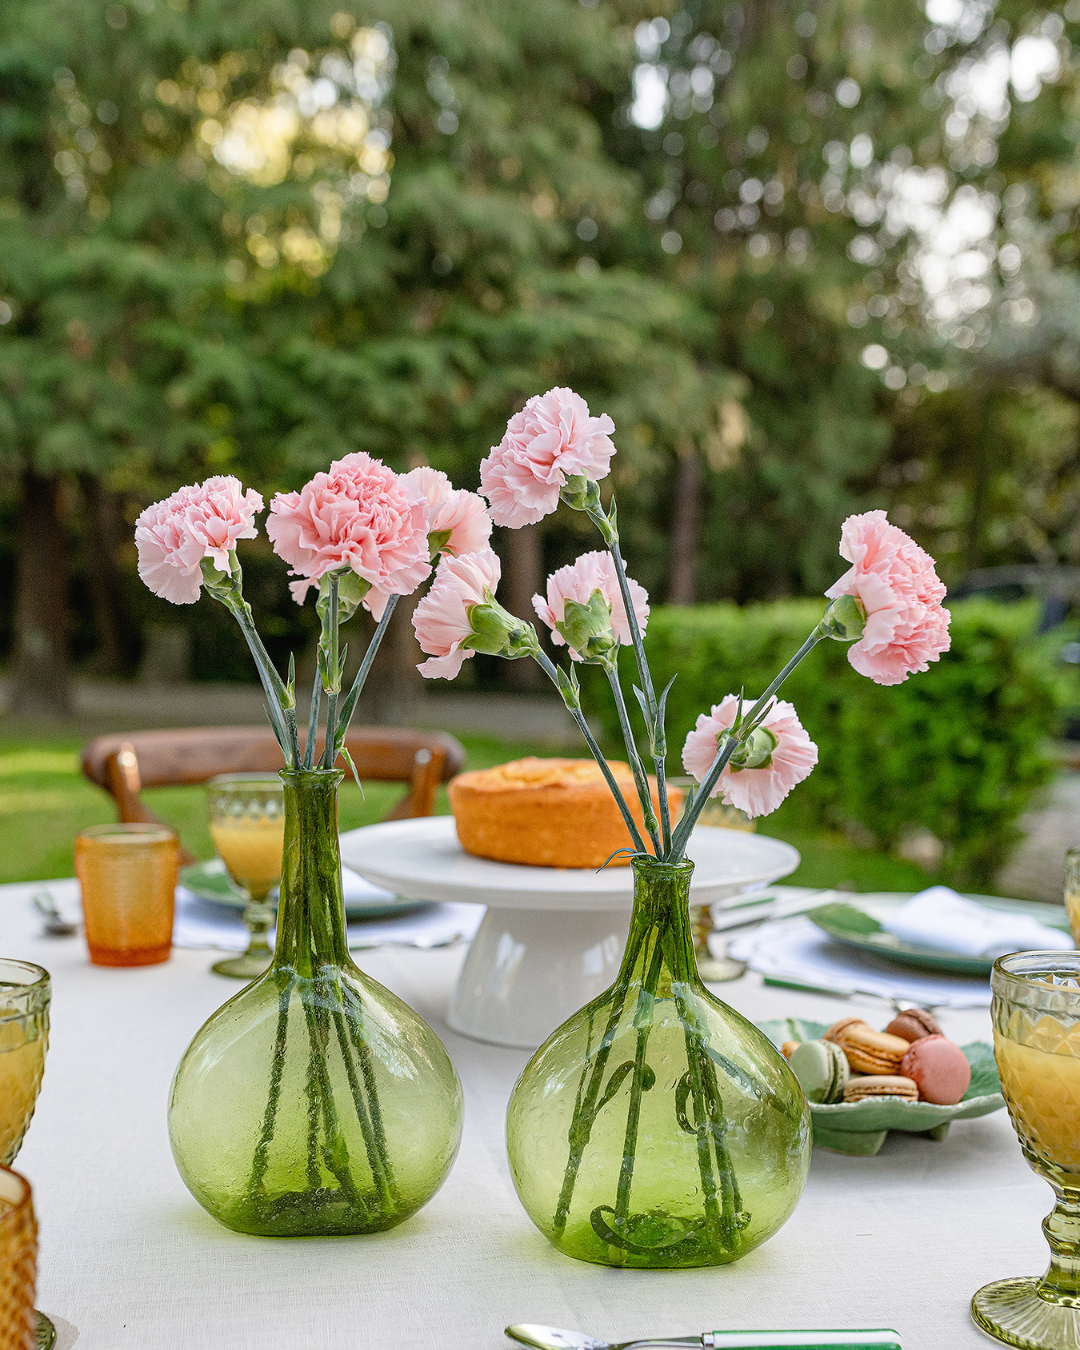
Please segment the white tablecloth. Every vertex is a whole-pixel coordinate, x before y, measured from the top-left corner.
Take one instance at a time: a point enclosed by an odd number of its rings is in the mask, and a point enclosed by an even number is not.
[[[502,1145],[505,1102],[528,1053],[476,1043],[452,1033],[443,1019],[463,950],[382,949],[358,954],[360,964],[419,1010],[443,1037],[465,1083],[466,1121],[460,1157],[444,1188],[421,1213],[392,1231],[372,1236],[313,1240],[259,1239],[219,1227],[190,1197],[173,1166],[166,1133],[166,1099],[173,1069],[196,1029],[237,987],[209,973],[210,952],[177,949],[167,964],[135,970],[91,967],[82,938],[46,939],[28,901],[34,885],[0,886],[0,954],[38,961],[54,976],[52,1037],[38,1109],[16,1167],[32,1181],[40,1224],[39,1306],[54,1317],[65,1350],[292,1350],[501,1350],[505,1324],[523,1320],[576,1328],[616,1340],[649,1333],[687,1334],[713,1328],[891,1326],[901,1331],[905,1350],[961,1350],[988,1344],[968,1321],[968,1300],[978,1286],[997,1277],[1041,1272],[1047,1257],[1039,1222],[1052,1203],[1050,1192],[1025,1166],[1005,1112],[955,1125],[943,1143],[892,1134],[876,1159],[815,1152],[808,1187],[794,1215],[772,1240],[733,1266],[694,1271],[624,1272],[579,1263],[554,1252],[517,1204]],[[715,989],[752,1020],[789,1014],[825,1021],[856,1011],[882,1026],[890,1014],[884,1004],[848,1002],[764,987],[753,974]],[[987,1012],[946,1013],[945,1030],[961,1042],[990,1035]],[[54,885],[58,899],[72,898],[74,882]]]

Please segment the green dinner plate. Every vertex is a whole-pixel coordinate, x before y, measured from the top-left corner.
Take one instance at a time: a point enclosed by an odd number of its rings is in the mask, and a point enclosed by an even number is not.
[[[232,882],[221,859],[216,858],[205,862],[197,862],[180,869],[178,881],[201,899],[240,910],[246,905],[246,895]],[[422,902],[395,897],[391,899],[354,899],[346,901],[345,908],[346,918],[360,920],[396,916],[417,909]],[[268,900],[271,905],[276,906],[276,890]]]
[[[974,1042],[961,1047],[972,1068],[971,1085],[959,1103],[949,1106],[891,1098],[867,1099],[857,1102],[826,1104],[810,1103],[815,1145],[846,1154],[872,1156],[879,1151],[889,1130],[925,1135],[936,1140],[944,1138],[953,1120],[971,1119],[991,1113],[1004,1107],[992,1047],[984,1042]],[[778,1048],[786,1041],[819,1040],[827,1029],[826,1024],[790,1018],[757,1023],[759,1027]]]
[[[908,943],[885,930],[880,922],[911,898],[911,894],[891,893],[868,893],[854,896],[843,902],[832,902],[807,911],[807,917],[835,940],[885,959],[911,966],[960,974],[989,976],[994,959],[981,956],[966,956]],[[1024,914],[1046,925],[1068,933],[1069,926],[1064,906],[970,894],[967,898],[998,912]]]

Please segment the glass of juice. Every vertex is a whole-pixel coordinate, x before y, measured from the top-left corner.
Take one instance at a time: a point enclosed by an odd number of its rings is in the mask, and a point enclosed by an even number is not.
[[[89,827],[76,834],[74,850],[75,871],[80,883],[86,935],[91,963],[107,966],[138,966],[167,961],[171,948],[179,849],[176,832],[159,824],[124,823]]]
[[[284,797],[282,784],[276,775],[254,774],[233,774],[216,776],[207,783],[209,827],[213,842],[233,881],[248,895],[243,917],[250,934],[249,946],[242,955],[217,962],[211,968],[218,974],[251,980],[267,969],[272,957],[266,934],[274,922],[274,912],[266,900],[280,878],[284,830]]]
[[[0,959],[0,1165],[9,1165],[17,1154],[33,1114],[43,1075],[49,1028],[50,977],[42,967],[20,960]]]
[[[1064,901],[1075,945],[1080,949],[1080,849],[1071,849],[1066,852],[1065,868]]]
[[[1003,1094],[1025,1158],[1034,1171],[1052,1186],[1057,1203],[1042,1225],[1051,1251],[1049,1269],[1041,1276],[1003,1279],[979,1289],[972,1300],[972,1314],[979,1327],[1003,1343],[1026,1350],[1080,1350],[1080,951],[1019,952],[996,960],[992,974],[992,1013],[995,1053]]]

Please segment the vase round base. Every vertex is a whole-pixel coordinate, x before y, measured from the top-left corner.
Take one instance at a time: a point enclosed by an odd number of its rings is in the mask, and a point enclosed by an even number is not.
[[[984,1286],[972,1297],[971,1312],[973,1319],[980,1329],[1001,1343],[1022,1350],[1080,1350],[1080,1307],[1072,1307],[1052,1302],[1040,1297],[1036,1290],[1040,1282],[1037,1277],[1003,1279]]]
[[[262,974],[270,967],[273,953],[267,952],[247,952],[238,956],[224,959],[212,965],[211,969],[214,974],[251,981]]]

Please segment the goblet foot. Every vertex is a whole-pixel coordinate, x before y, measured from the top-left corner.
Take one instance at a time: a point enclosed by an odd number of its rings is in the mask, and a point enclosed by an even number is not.
[[[1002,1280],[986,1285],[973,1296],[971,1304],[972,1317],[980,1329],[1004,1344],[1023,1350],[1080,1350],[1080,1307],[1071,1307],[1043,1299],[1036,1291],[1040,1281],[1037,1277],[1019,1277]]]
[[[273,954],[267,949],[262,950],[254,949],[235,957],[225,959],[214,964],[211,968],[214,973],[229,977],[251,980],[262,974],[269,968]]]
[[[727,956],[717,957],[699,952],[697,959],[699,974],[705,982],[726,982],[740,978],[747,970],[747,963],[735,960]]]
[[[56,1330],[50,1319],[42,1313],[37,1312],[37,1322],[35,1340],[35,1350],[50,1350],[55,1345],[56,1337]]]

